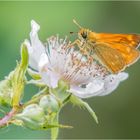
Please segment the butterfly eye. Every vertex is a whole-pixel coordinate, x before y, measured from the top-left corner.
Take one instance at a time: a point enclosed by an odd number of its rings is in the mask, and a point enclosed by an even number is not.
[[[81,34],[84,39],[88,38],[87,37],[87,34],[88,33],[84,32]]]

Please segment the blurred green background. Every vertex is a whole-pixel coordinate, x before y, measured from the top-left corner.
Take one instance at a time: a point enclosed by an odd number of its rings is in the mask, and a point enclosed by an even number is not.
[[[140,1],[134,2],[118,2],[113,1],[107,2],[96,1],[92,2],[0,2],[0,77],[1,81],[15,66],[16,62],[19,58],[20,45],[24,40],[25,38],[29,38],[30,27],[30,23],[31,19],[33,19],[40,24],[41,28],[39,34],[42,41],[45,41],[47,37],[52,35],[59,34],[63,38],[66,34],[72,40],[77,37],[75,36],[70,37],[70,31],[78,31],[78,28],[73,24],[72,19],[76,19],[83,27],[89,28],[97,32],[126,33],[140,33]],[[72,129],[60,129],[59,139],[78,138],[91,139],[95,138],[97,139],[104,138],[108,139],[131,138],[140,138],[140,88],[140,63],[138,62],[126,70],[130,75],[129,79],[124,82],[120,85],[116,91],[109,95],[104,97],[97,97],[86,99],[95,111],[99,118],[99,122],[98,126],[87,112],[78,108],[68,105],[61,110],[60,118],[60,122],[64,124],[68,124],[75,127]],[[27,138],[38,139],[45,138],[49,138],[49,131],[33,131],[23,128],[11,126],[0,130],[0,139],[9,138]],[[29,86],[26,90],[26,99],[29,99],[38,89]]]

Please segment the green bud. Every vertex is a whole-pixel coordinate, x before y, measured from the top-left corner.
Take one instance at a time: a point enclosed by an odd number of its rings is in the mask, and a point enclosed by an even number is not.
[[[18,118],[22,117],[20,118],[25,117],[34,121],[40,122],[44,122],[45,118],[45,115],[43,110],[39,105],[35,104],[32,104],[28,106],[23,110],[24,111],[20,114],[18,114]]]
[[[6,106],[4,105],[9,105],[7,106],[11,105],[12,100],[13,92],[11,84],[11,80],[8,78],[6,78],[6,79],[0,82],[0,104]],[[12,77],[10,75],[12,74],[10,74],[9,77]]]
[[[40,99],[39,106],[44,109],[45,113],[57,112],[59,109],[59,104],[57,100],[54,95],[50,94],[44,96]]]
[[[35,121],[27,117],[23,116],[19,118],[20,117],[16,117],[16,118],[21,120],[15,120],[20,122],[16,123],[14,124],[16,125],[23,126],[28,128],[31,129],[35,130],[39,130],[43,127],[44,123]]]
[[[38,130],[42,128],[44,124],[45,122],[46,124],[46,118],[43,110],[39,105],[35,104],[32,104],[30,105],[25,108],[21,114],[17,114],[15,117],[15,119],[20,120],[22,121],[22,125],[28,128]]]

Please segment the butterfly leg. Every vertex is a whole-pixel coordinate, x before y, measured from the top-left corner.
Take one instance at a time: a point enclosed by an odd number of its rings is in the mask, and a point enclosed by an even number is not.
[[[78,46],[79,50],[82,54],[83,55],[87,58],[89,63],[92,63],[93,62],[93,58],[90,54],[89,52],[91,52],[91,48],[90,47],[86,47],[88,46],[83,42],[78,39],[76,40],[72,43],[71,42],[70,47]]]
[[[78,39],[76,39],[72,44],[71,42],[70,47],[74,47],[75,45],[79,47],[80,48],[81,47],[83,43]]]
[[[93,61],[93,57],[92,53],[93,55],[93,50],[92,49],[88,44],[84,44],[80,49],[81,53],[86,57],[89,63],[92,63]]]

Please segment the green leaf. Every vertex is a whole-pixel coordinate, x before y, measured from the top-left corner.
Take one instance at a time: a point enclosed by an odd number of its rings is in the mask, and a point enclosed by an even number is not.
[[[85,102],[81,99],[73,95],[70,97],[70,101],[75,105],[80,106],[78,107],[82,107],[86,109],[87,109],[87,110],[91,115],[94,119],[97,124],[98,124],[98,119],[95,113],[91,107],[90,107],[88,103]]]
[[[60,110],[60,106],[58,101],[54,95],[53,94],[49,94],[44,96],[40,99],[39,105],[42,109],[43,107],[44,112],[47,114],[49,114],[53,112],[54,113],[58,112]]]

